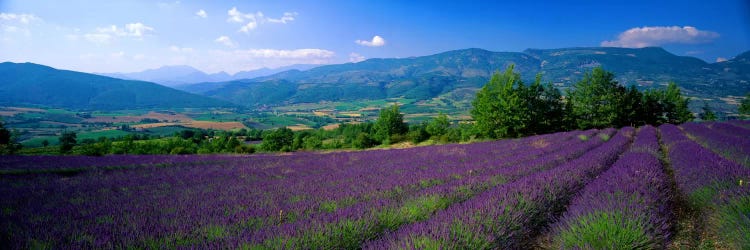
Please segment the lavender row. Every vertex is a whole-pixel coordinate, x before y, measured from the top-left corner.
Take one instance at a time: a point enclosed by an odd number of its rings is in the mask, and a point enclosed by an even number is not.
[[[657,157],[659,145],[655,127],[647,126],[641,128],[630,151],[626,153],[608,170],[584,188],[573,200],[559,222],[552,226],[553,242],[556,248],[573,249],[589,248],[594,249],[612,248],[621,249],[654,249],[663,248],[668,240],[672,216],[670,208],[671,201],[668,177],[664,172],[661,163]],[[655,155],[653,149],[657,150]]]
[[[285,213],[289,216],[294,216],[296,221],[323,213],[327,213],[368,201],[376,201],[380,199],[396,199],[407,196],[422,189],[445,184],[469,176],[476,176],[484,173],[489,169],[497,168],[514,163],[512,157],[502,157],[508,161],[489,161],[484,157],[457,157],[452,154],[439,154],[425,155],[418,157],[408,157],[408,151],[401,159],[413,159],[418,161],[412,162],[400,162],[396,164],[385,164],[381,161],[367,161],[360,164],[370,172],[365,174],[355,173],[352,178],[345,175],[316,176],[295,179],[293,183],[279,182],[286,185],[271,185],[267,188],[262,187],[270,192],[264,196],[275,197],[273,201],[249,210],[244,216],[256,218],[264,218],[277,217],[279,212]],[[526,147],[518,147],[507,151],[521,159],[533,157],[548,151],[542,150],[530,150]],[[566,145],[565,140],[569,141],[573,134],[554,138],[535,138],[535,140],[551,140],[552,143]],[[473,151],[468,155],[494,155],[490,152],[479,152]],[[529,140],[518,140],[519,144],[526,144]],[[296,183],[305,183],[304,187],[297,187]]]
[[[732,132],[740,134],[738,136],[728,135],[714,130],[703,124],[697,123],[687,123],[680,126],[685,130],[685,132],[695,137],[697,141],[703,143],[713,150],[739,163],[750,167],[750,139],[750,134],[742,134],[747,130],[741,129],[737,129]]]
[[[709,233],[715,233],[729,245],[723,247],[743,249],[750,247],[750,222],[746,213],[750,210],[750,187],[746,184],[750,177],[750,169],[746,168],[735,162],[726,159],[693,141],[686,140],[686,135],[677,127],[673,125],[661,125],[660,129],[663,141],[668,145],[668,156],[680,194],[686,198],[692,208],[703,212],[704,217],[698,218],[700,224],[709,224],[705,227]]]
[[[196,244],[188,239],[210,242],[227,234],[222,226],[244,222],[249,227],[254,227],[255,217],[247,216],[246,211],[269,205],[281,197],[262,187],[271,186],[279,187],[279,183],[290,185],[297,183],[317,183],[313,180],[305,180],[309,176],[356,177],[352,172],[366,175],[371,172],[382,174],[409,163],[418,163],[408,159],[429,160],[424,164],[432,164],[437,152],[460,160],[488,163],[503,151],[514,152],[512,148],[533,142],[520,140],[386,151],[322,154],[298,154],[286,156],[225,157],[221,156],[195,157],[201,160],[211,160],[220,164],[201,166],[139,168],[120,171],[102,172],[88,172],[74,177],[37,176],[30,180],[26,177],[5,176],[0,189],[7,199],[0,201],[3,210],[3,228],[13,228],[12,241],[26,247],[29,242],[47,242],[54,245],[106,248],[120,247],[135,244],[162,246],[166,244]],[[571,137],[569,134],[536,137],[556,142],[556,136]],[[286,212],[280,211],[278,221],[291,220]],[[59,163],[75,158],[59,157]],[[438,171],[443,165],[428,166]],[[518,143],[512,147],[501,146],[509,143]],[[296,185],[303,190],[305,185]]]
[[[747,138],[750,134],[750,128],[745,127],[741,125],[735,123],[721,122],[707,122],[706,125],[707,126],[714,130],[727,135],[732,136],[743,138]]]
[[[375,237],[385,230],[393,230],[404,224],[429,218],[430,214],[454,203],[462,201],[484,190],[527,175],[544,170],[578,156],[601,143],[601,140],[591,140],[583,143],[567,145],[563,144],[557,152],[550,152],[537,158],[520,161],[510,168],[494,168],[479,175],[473,175],[444,184],[425,189],[401,200],[379,200],[375,202],[364,203],[341,210],[317,220],[301,221],[276,228],[266,228],[254,234],[244,234],[239,238],[249,238],[254,240],[249,244],[275,248],[342,248],[357,247],[365,240]],[[609,135],[615,130],[606,130],[604,134]],[[341,240],[345,235],[350,240]]]
[[[606,143],[589,151],[579,158],[549,170],[530,175],[508,184],[496,187],[478,195],[467,201],[447,208],[439,212],[429,220],[409,225],[378,240],[370,242],[365,246],[372,249],[415,248],[480,249],[494,248],[507,249],[529,248],[531,244],[530,239],[559,212],[563,209],[573,194],[599,173],[607,169],[627,147],[631,140],[633,128],[623,128]]]

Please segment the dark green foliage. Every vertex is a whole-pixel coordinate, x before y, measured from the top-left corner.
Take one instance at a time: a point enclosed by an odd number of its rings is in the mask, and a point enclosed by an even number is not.
[[[597,66],[592,72],[585,74],[582,80],[578,81],[568,93],[568,102],[570,102],[571,108],[568,113],[575,121],[575,126],[579,129],[602,128],[610,127],[618,122],[618,111],[622,109],[620,102],[625,94],[625,88],[621,86],[614,79],[614,75],[610,72],[608,72]]]
[[[560,91],[550,84],[541,84],[542,75],[538,74],[535,81],[525,90],[524,98],[526,102],[528,113],[528,125],[523,133],[524,135],[550,133],[562,130],[564,113],[563,105]]]
[[[476,123],[477,130],[484,136],[490,138],[518,137],[526,135],[552,132],[562,130],[564,113],[559,91],[549,84],[541,85],[541,75],[538,75],[534,83],[529,86],[524,85],[519,73],[513,72],[514,65],[510,65],[502,75],[498,71],[491,79],[477,94],[471,113]]]
[[[420,124],[412,125],[409,127],[409,131],[407,136],[410,141],[415,144],[417,144],[424,141],[429,139],[431,135],[432,134],[428,132],[429,124],[426,124],[422,123]]]
[[[426,125],[425,130],[429,135],[429,136],[433,136],[438,137],[443,135],[447,132],[450,127],[450,122],[448,119],[447,115],[443,114],[444,113],[439,113],[437,117],[434,118]]]
[[[23,147],[17,141],[18,134],[17,131],[11,131],[6,128],[5,127],[2,121],[0,121],[0,155],[14,154]]]
[[[369,134],[361,132],[354,139],[351,143],[352,147],[359,149],[363,149],[375,146],[378,142],[369,135]]]
[[[60,153],[63,154],[69,153],[71,150],[76,144],[77,134],[74,132],[63,132],[59,138],[59,141]]]
[[[11,131],[4,127],[4,125],[0,120],[0,145],[8,145],[10,142],[11,136]]]
[[[403,120],[403,114],[400,113],[398,104],[395,104],[390,107],[384,108],[380,110],[379,118],[375,123],[373,127],[375,131],[375,138],[383,142],[388,143],[395,142],[397,141],[391,141],[392,137],[396,135],[403,135],[408,132],[408,126]]]
[[[643,103],[644,101],[644,95],[640,92],[639,92],[635,86],[631,85],[623,94],[621,97],[620,104],[618,105],[616,126],[620,127],[625,126],[636,126],[645,124],[643,117],[641,117],[645,115]]]
[[[745,117],[745,119],[750,118],[750,93],[748,93],[742,101],[738,109],[739,113]]]
[[[717,116],[716,115],[708,105],[708,103],[704,102],[704,104],[702,108],[702,112],[699,114],[699,118],[704,121],[715,121],[717,120]]]
[[[503,74],[496,72],[491,79],[477,94],[476,98],[473,102],[472,116],[476,122],[476,126],[483,136],[491,138],[519,137],[528,123],[528,108],[525,102],[524,90],[525,86],[521,80],[520,74],[513,72],[514,64],[507,68]]]
[[[664,123],[666,119],[664,115],[665,111],[665,108],[663,104],[664,97],[664,92],[661,90],[648,90],[643,92],[639,110],[639,116],[638,123],[649,124],[655,125]]]
[[[670,82],[664,92],[664,97],[662,103],[664,106],[664,116],[666,117],[666,121],[663,123],[678,124],[684,123],[693,120],[694,116],[688,108],[689,99],[681,96],[681,92],[677,85],[673,82]]]
[[[269,151],[291,151],[294,138],[294,133],[290,128],[282,127],[271,132],[263,136],[263,142],[261,145],[261,149]]]

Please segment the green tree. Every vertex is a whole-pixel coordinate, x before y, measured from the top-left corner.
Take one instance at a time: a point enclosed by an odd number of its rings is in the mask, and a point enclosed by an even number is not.
[[[708,105],[707,101],[706,103],[705,101],[704,104],[702,108],[702,112],[699,114],[699,118],[704,121],[715,121],[717,120],[717,116],[716,115]]]
[[[472,103],[473,107],[471,114],[475,122],[476,129],[480,132],[482,136],[492,138],[515,137],[521,136],[528,121],[527,107],[524,98],[524,93],[525,87],[518,73],[513,72],[515,66],[510,64],[503,74],[495,72],[489,82],[483,86]]]
[[[6,145],[10,144],[11,140],[11,131],[4,127],[4,125],[1,120],[0,123],[0,145]]]
[[[450,126],[450,122],[447,116],[448,115],[442,114],[444,113],[439,113],[437,117],[433,118],[429,123],[428,122],[425,129],[427,133],[431,136],[440,136],[446,133],[448,129]]]
[[[6,128],[5,127],[1,120],[0,122],[0,155],[13,154],[22,148],[22,145],[19,143],[17,143],[18,131],[11,131]]]
[[[563,130],[563,122],[564,110],[560,91],[549,83],[545,84],[541,84],[541,74],[537,74],[535,82],[526,88],[518,88],[517,90],[522,91],[523,101],[527,108],[526,118],[522,119],[528,121],[522,135],[550,133]]]
[[[61,154],[65,154],[70,152],[77,142],[77,136],[75,132],[69,131],[67,132],[63,132],[59,138],[60,152]]]
[[[430,133],[429,134],[427,129],[429,124],[424,123],[420,123],[420,124],[411,125],[409,129],[409,132],[407,136],[414,144],[417,144],[422,142],[430,138],[431,134]]]
[[[263,136],[263,141],[261,145],[261,148],[268,151],[291,151],[294,137],[294,133],[290,128],[282,127],[271,132]]]
[[[403,114],[400,113],[398,103],[390,107],[384,108],[380,110],[379,118],[375,123],[373,128],[375,131],[376,138],[385,143],[390,143],[391,136],[398,135],[402,135],[408,132],[408,126],[403,120]]]
[[[315,134],[311,135],[303,138],[303,147],[308,150],[318,149],[322,148],[323,143],[321,137]]]
[[[363,149],[375,146],[377,142],[377,141],[371,138],[369,134],[362,132],[361,131],[351,143],[352,147],[360,149]]]
[[[750,93],[748,93],[742,101],[738,109],[740,115],[744,116],[744,118],[750,118]]]
[[[674,124],[679,124],[691,121],[695,118],[693,114],[688,107],[689,102],[689,98],[683,97],[679,88],[674,82],[670,82],[664,92],[663,97],[661,102],[663,106],[664,115],[664,122]]]
[[[49,146],[49,141],[46,139],[42,141],[42,146],[45,147]]]
[[[647,114],[643,114],[643,95],[635,86],[631,85],[627,89],[621,97],[620,103],[617,106],[618,110],[617,121],[614,125],[619,127],[626,126],[635,126],[643,124],[643,116]]]
[[[596,67],[592,72],[585,74],[582,80],[578,81],[568,93],[568,100],[570,104],[569,114],[574,122],[576,127],[580,129],[601,128],[605,128],[615,125],[619,118],[619,113],[622,109],[622,100],[625,93],[625,88],[621,86],[614,79],[614,75],[610,72],[604,70],[600,67]]]
[[[647,124],[656,125],[664,123],[666,119],[663,102],[664,96],[664,91],[660,89],[651,89],[645,91],[642,95],[641,105],[639,109],[638,120],[637,118],[639,124]]]

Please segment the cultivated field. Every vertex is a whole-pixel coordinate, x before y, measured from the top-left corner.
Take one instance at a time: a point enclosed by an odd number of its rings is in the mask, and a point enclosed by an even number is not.
[[[576,131],[499,141],[390,150],[324,153],[309,152],[278,155],[113,156],[101,157],[10,156],[0,158],[0,240],[2,249],[50,248],[137,248],[364,249],[462,249],[595,248],[723,248],[738,249],[750,247],[750,122],[696,123],[650,127]]]

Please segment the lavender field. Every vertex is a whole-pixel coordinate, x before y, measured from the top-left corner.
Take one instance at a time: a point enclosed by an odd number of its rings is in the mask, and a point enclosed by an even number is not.
[[[750,122],[736,121],[720,123],[699,123],[566,132],[508,140],[402,149],[347,152],[309,152],[275,155],[113,156],[98,157],[68,156],[1,156],[0,168],[0,249],[185,249],[472,249],[585,248],[648,249],[671,248],[750,248]]]

